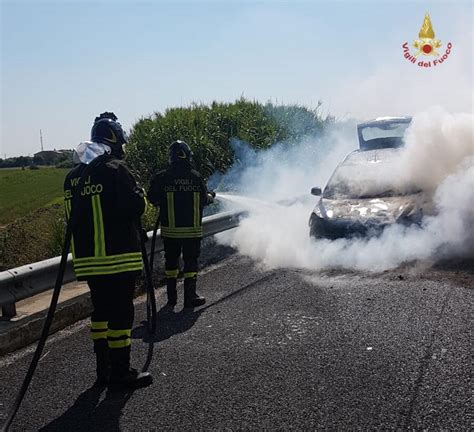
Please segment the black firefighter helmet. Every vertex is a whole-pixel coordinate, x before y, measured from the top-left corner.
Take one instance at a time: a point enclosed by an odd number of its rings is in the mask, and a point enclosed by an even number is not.
[[[177,141],[173,142],[169,148],[169,164],[182,163],[184,162],[190,164],[192,163],[193,152],[187,143],[178,139]]]
[[[91,141],[102,143],[111,146],[112,148],[117,146],[120,147],[128,142],[127,136],[121,125],[117,120],[117,116],[111,112],[104,112],[94,119],[95,120],[91,130]]]

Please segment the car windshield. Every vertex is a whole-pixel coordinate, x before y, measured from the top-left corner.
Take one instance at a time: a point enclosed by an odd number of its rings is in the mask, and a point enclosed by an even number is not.
[[[404,195],[416,193],[420,191],[417,187],[399,178],[396,173],[396,165],[393,159],[387,160],[380,159],[375,151],[365,160],[361,160],[349,161],[338,166],[329,181],[324,191],[323,197],[328,198],[342,198],[349,199],[386,197]]]

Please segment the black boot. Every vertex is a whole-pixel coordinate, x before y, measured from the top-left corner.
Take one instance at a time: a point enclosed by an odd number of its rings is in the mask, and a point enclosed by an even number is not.
[[[99,339],[94,341],[94,350],[96,357],[96,367],[97,377],[96,381],[94,385],[100,387],[106,386],[108,382],[111,370],[110,365],[110,359],[109,352],[108,343],[106,339]]]
[[[175,278],[167,278],[167,299],[168,297],[167,305],[168,307],[173,308],[177,303],[177,279]]]
[[[199,296],[196,292],[196,282],[197,282],[196,278],[188,278],[184,280],[184,308],[191,308],[203,305],[207,300],[203,297]]]
[[[151,374],[147,372],[139,372],[135,369],[130,368],[130,346],[123,348],[116,348],[110,349],[111,369],[111,373],[108,385],[108,389],[111,391],[123,391],[137,389],[151,385],[153,380]]]

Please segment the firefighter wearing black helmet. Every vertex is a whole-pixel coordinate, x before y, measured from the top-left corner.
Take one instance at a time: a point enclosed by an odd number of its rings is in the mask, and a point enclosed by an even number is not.
[[[91,132],[91,141],[81,143],[74,152],[74,160],[77,165],[66,177],[64,186],[67,217],[74,211],[75,215],[71,249],[75,274],[79,280],[86,280],[90,288],[93,307],[91,322],[91,332],[97,363],[97,385],[108,385],[110,390],[121,390],[147,386],[153,381],[149,373],[140,373],[130,367],[131,330],[134,317],[133,295],[137,276],[141,272],[143,263],[140,251],[140,240],[136,222],[145,209],[144,195],[123,161],[123,146],[128,140],[114,113],[104,113],[95,119]]]
[[[203,236],[202,221],[202,215],[204,206],[212,203],[215,194],[208,192],[206,185],[201,176],[192,166],[192,152],[189,146],[183,141],[174,141],[169,148],[169,168],[158,173],[152,178],[148,196],[151,203],[158,207],[160,211],[161,235],[163,239],[165,252],[165,269],[167,285],[168,307],[174,307],[177,303],[177,280],[179,272],[179,258],[182,253],[184,264],[184,308],[191,308],[205,303],[205,298],[198,295],[196,291],[196,286],[198,271],[198,260],[200,253],[200,244]]]

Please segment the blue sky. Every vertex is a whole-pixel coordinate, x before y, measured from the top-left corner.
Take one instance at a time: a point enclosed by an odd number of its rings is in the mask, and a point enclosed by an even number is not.
[[[339,118],[353,117],[362,118],[385,114],[412,114],[436,103],[452,111],[472,111],[472,38],[473,14],[471,1],[446,2],[428,1],[294,1],[290,2],[270,1],[173,1],[20,1],[1,0],[1,157],[33,153],[39,150],[39,128],[43,130],[45,148],[72,148],[82,140],[88,139],[92,120],[99,112],[114,110],[124,126],[129,129],[137,119],[168,107],[215,100],[231,101],[243,95],[248,98],[314,106],[321,100],[324,112],[329,112]],[[441,67],[424,70],[403,59],[402,44],[417,39],[425,11],[430,13],[436,35],[443,42],[442,53],[450,40],[455,48],[448,59]]]

